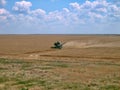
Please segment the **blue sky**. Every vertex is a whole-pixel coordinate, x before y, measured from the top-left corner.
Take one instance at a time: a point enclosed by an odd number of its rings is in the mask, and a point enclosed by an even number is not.
[[[0,34],[120,34],[120,0],[0,0]]]

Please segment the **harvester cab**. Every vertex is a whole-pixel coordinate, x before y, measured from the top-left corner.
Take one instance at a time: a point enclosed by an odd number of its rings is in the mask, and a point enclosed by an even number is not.
[[[58,41],[56,42],[55,42],[53,47],[50,48],[61,49],[63,45],[63,44]]]

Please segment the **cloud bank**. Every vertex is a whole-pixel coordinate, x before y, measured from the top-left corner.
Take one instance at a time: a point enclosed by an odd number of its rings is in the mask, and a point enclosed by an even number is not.
[[[71,3],[70,3],[68,8],[64,8],[61,10],[59,10],[48,12],[40,8],[33,10],[30,9],[31,6],[32,8],[32,3],[28,1],[22,1],[16,2],[12,9],[14,12],[18,12],[14,14],[13,14],[3,8],[0,9],[0,23],[2,25],[1,23],[3,22],[7,25],[5,27],[1,26],[1,27],[6,30],[6,27],[8,27],[12,29],[16,27],[16,29],[22,30],[24,29],[28,30],[32,30],[35,34],[36,32],[41,33],[39,32],[48,33],[46,32],[55,33],[82,33],[80,32],[87,33],[103,33],[103,29],[104,31],[104,33],[109,33],[111,25],[116,25],[114,26],[118,27],[114,33],[120,33],[119,29],[120,19],[120,6],[117,4],[110,2],[105,1],[107,0],[102,0],[88,1],[88,0],[81,4],[77,2]],[[0,4],[3,1],[5,0],[0,0]],[[92,29],[95,31],[90,31],[88,30]],[[109,30],[105,31],[105,29],[108,29],[109,27]],[[21,30],[20,34],[22,32]],[[13,22],[12,24],[10,23]],[[111,33],[113,33],[112,31]]]
[[[21,13],[28,13],[30,10],[31,5],[32,7],[32,3],[27,1],[23,1],[19,2],[16,2],[14,7],[13,8],[14,11]]]

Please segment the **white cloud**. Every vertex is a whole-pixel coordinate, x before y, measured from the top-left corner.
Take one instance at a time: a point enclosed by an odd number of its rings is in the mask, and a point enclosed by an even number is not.
[[[6,4],[6,0],[0,0],[0,5],[3,6]]]
[[[84,9],[91,9],[95,6],[96,2],[93,2],[93,3],[89,1],[87,1],[81,5],[81,8]]]
[[[46,15],[46,12],[44,10],[40,9],[37,9],[32,11],[31,10],[30,14],[37,17],[41,17],[42,15],[42,17]]]
[[[69,13],[70,12],[69,9],[65,8],[63,8],[63,11]]]
[[[85,3],[81,5],[81,9],[95,10],[98,10],[96,9],[100,10],[99,9],[102,10],[108,7],[110,3],[109,3],[104,0],[95,0],[97,1],[89,2],[91,1],[86,1]]]
[[[0,8],[0,22],[3,22],[1,21],[5,22],[3,20],[7,20],[7,19],[10,15],[8,11],[6,9],[2,8],[1,10]]]
[[[107,9],[105,8],[98,8],[97,10],[96,8],[96,12],[105,13],[107,13]]]
[[[70,3],[69,5],[74,9],[80,10],[78,9],[80,9],[80,5],[76,2],[74,3]]]
[[[12,25],[14,26],[19,25],[17,26],[21,29],[22,28],[32,29],[32,28],[37,30],[42,29],[49,29],[49,28],[53,29],[57,29],[57,27],[61,28],[61,29],[65,27],[67,29],[71,29],[71,27],[74,31],[76,27],[77,28],[79,29],[83,24],[83,26],[88,25],[93,25],[93,26],[98,24],[98,26],[101,25],[101,26],[104,24],[113,23],[117,21],[120,22],[120,6],[117,5],[113,3],[108,2],[105,0],[97,0],[93,1],[85,1],[85,2],[81,4],[76,2],[74,3],[70,3],[68,8],[64,8],[61,10],[52,11],[47,13],[45,10],[39,8],[34,10],[30,10],[30,8],[32,5],[32,3],[27,1],[24,1],[16,2],[14,7],[13,8],[14,11],[21,12],[19,13],[14,14],[10,15],[8,11],[4,9],[0,9],[0,19],[5,19],[9,18],[9,20],[10,24],[12,20],[13,24]],[[25,13],[27,14],[24,14]]]
[[[93,12],[89,12],[88,16],[89,16],[91,20],[89,21],[95,23],[96,21],[99,22],[97,21],[102,22],[103,18],[104,19],[106,18],[100,14],[95,13]]]
[[[11,16],[10,14],[6,9],[2,8],[0,10],[0,26],[1,28],[4,27],[6,28],[8,26],[5,26],[9,23],[10,23],[11,20],[9,20]]]
[[[30,9],[30,8],[32,5],[32,3],[27,1],[19,1],[21,2],[16,2],[14,8],[13,6],[13,10],[21,13],[29,13]]]
[[[30,8],[32,5],[32,3],[27,1],[16,2],[14,8],[13,6],[13,10],[20,12],[27,12],[27,13],[26,17],[28,16],[32,18],[32,20],[36,19],[36,23],[38,20],[38,24],[40,19],[40,22],[55,23],[60,23],[64,25],[64,24],[67,25],[65,24],[69,25],[72,24],[76,24],[80,25],[78,24],[92,23],[90,22],[95,23],[99,21],[99,22],[103,23],[104,22],[102,21],[107,22],[107,20],[114,20],[112,19],[120,20],[117,18],[120,18],[119,15],[120,17],[120,7],[119,7],[116,5],[106,1],[107,0],[102,0],[88,1],[88,0],[86,1],[82,4],[76,3],[78,2],[68,4],[71,6],[68,8],[64,8],[60,11],[56,10],[56,11],[49,12],[48,15],[45,10],[38,8],[40,9],[30,10]],[[20,17],[23,18],[25,17]],[[29,18],[27,18],[25,18],[27,19]]]
[[[2,8],[1,10],[0,8],[0,15],[4,15],[9,13],[6,9]]]
[[[120,7],[119,7],[115,5],[110,5],[109,10],[111,10],[111,12],[116,12],[120,11]]]

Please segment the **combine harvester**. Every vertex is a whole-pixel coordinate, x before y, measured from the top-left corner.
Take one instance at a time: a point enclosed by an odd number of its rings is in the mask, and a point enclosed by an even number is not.
[[[62,49],[62,48],[65,43],[61,43],[58,41],[56,42],[55,42],[53,47],[50,48],[58,49]]]

